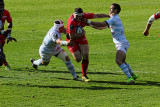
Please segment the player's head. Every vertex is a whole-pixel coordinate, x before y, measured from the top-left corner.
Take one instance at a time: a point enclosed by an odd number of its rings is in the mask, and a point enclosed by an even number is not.
[[[59,20],[55,20],[54,25],[54,29],[60,33],[62,33],[64,30],[64,25],[63,21]]]
[[[80,21],[82,19],[83,11],[81,8],[75,8],[75,10],[73,14],[75,21]]]
[[[0,17],[4,16],[3,15],[4,8],[4,4],[3,0],[0,0]]]
[[[110,8],[109,14],[116,13],[114,14],[119,14],[121,10],[121,8],[119,4],[115,3],[113,3]]]

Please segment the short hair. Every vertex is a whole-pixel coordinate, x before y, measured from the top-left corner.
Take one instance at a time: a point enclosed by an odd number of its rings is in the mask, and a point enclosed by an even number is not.
[[[121,10],[121,9],[120,5],[116,3],[112,3],[112,5],[115,7],[113,8],[118,10],[117,13],[119,14]]]
[[[60,22],[61,21],[57,20],[53,23],[60,24]]]
[[[83,13],[83,10],[79,7],[80,8],[75,8],[75,11],[73,12],[78,13]]]

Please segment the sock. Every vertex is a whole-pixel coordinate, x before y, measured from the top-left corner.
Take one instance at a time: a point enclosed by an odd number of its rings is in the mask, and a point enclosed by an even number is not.
[[[131,75],[135,74],[134,73],[131,68],[129,64],[127,62],[127,66]]]
[[[127,66],[124,62],[121,66],[120,64],[120,67],[126,75],[128,79],[129,78],[131,77],[131,75]]]
[[[32,63],[39,66],[42,66],[41,59],[39,59],[35,61]]]
[[[5,66],[9,65],[7,61],[3,62],[3,65]]]
[[[70,72],[72,74],[73,78],[76,78],[77,76],[73,65],[71,61],[68,61],[65,63],[67,68]]]
[[[88,67],[89,61],[90,60],[84,60],[84,58],[81,65],[82,69],[82,72],[83,76],[86,76]]]

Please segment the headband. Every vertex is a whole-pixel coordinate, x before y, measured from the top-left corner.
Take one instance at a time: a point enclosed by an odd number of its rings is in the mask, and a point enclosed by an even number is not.
[[[63,21],[59,20],[55,20],[60,22],[60,24],[58,24],[54,23],[54,29],[57,31],[59,31],[59,28],[64,26],[64,25]]]

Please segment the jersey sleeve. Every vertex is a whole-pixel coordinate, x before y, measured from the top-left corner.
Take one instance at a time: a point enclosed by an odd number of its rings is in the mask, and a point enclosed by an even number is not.
[[[160,17],[160,9],[158,12],[154,14],[154,18],[157,19],[159,19]]]
[[[94,15],[93,13],[83,13],[83,18],[92,19],[93,19]]]
[[[113,20],[115,19],[111,18],[105,21],[108,25],[108,26],[113,25],[115,21]]]
[[[6,10],[7,20],[8,23],[12,22],[12,19],[10,15],[9,11]]]

